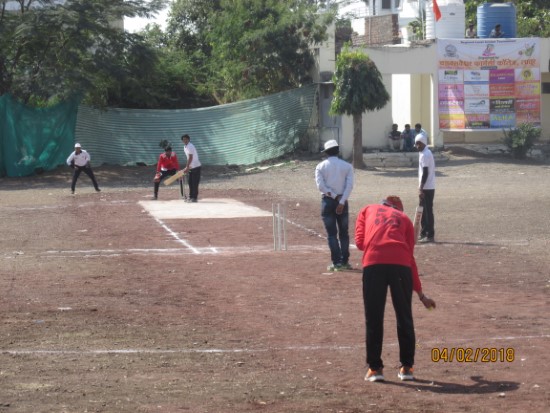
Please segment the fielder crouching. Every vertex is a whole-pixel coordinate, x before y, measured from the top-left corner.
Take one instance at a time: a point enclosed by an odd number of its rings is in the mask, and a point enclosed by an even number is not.
[[[75,192],[76,183],[79,177],[81,172],[84,172],[91,180],[96,191],[101,192],[92,169],[90,163],[91,158],[88,152],[82,149],[81,144],[76,143],[74,149],[75,149],[66,160],[67,165],[73,168],[73,176],[71,186],[71,193],[74,194]]]
[[[415,335],[412,310],[412,294],[414,290],[423,304],[427,309],[435,308],[435,302],[423,293],[414,256],[415,236],[412,222],[403,211],[403,204],[398,196],[389,196],[379,204],[366,205],[359,213],[355,229],[355,242],[358,249],[363,252],[362,264],[363,268],[363,292],[366,327],[366,347],[368,370],[365,381],[384,381],[383,369],[384,365],[381,357],[384,326],[384,313],[388,288],[389,288],[396,316],[399,347],[399,357],[401,365],[398,375],[399,380],[414,380],[413,370],[415,353]]]

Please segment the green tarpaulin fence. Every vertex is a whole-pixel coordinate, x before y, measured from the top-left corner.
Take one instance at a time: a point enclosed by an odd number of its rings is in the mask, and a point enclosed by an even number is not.
[[[155,164],[162,150],[158,144],[163,140],[169,141],[181,159],[185,159],[180,136],[187,132],[198,151],[201,162],[205,165],[225,165],[229,164],[248,165],[279,157],[295,150],[300,138],[307,132],[315,102],[316,85],[309,85],[302,88],[250,100],[207,108],[179,110],[155,110],[111,109],[104,111],[69,102],[47,109],[31,109],[19,104],[6,96],[0,97],[0,116],[3,121],[0,130],[0,171],[9,176],[24,176],[32,174],[38,168],[49,170],[63,164],[70,153],[74,142],[78,141],[91,155],[93,165],[109,164],[116,165]]]
[[[6,175],[12,177],[33,175],[38,169],[50,170],[63,163],[72,151],[78,105],[78,101],[68,101],[47,109],[33,108],[28,107],[16,101],[10,95],[2,95],[0,99],[0,176]]]

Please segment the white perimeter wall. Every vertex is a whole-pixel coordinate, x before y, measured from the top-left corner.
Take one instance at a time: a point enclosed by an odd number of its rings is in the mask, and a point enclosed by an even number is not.
[[[393,123],[397,123],[402,130],[405,123],[415,124],[419,121],[430,136],[430,144],[437,147],[452,143],[476,143],[499,142],[503,135],[501,130],[443,132],[439,130],[438,118],[437,77],[437,52],[436,43],[412,47],[400,45],[363,49],[375,63],[383,76],[386,87],[392,99],[385,108],[376,112],[366,112],[363,116],[363,148],[387,148],[387,135]],[[541,39],[541,64],[542,82],[550,83],[550,38]],[[342,120],[342,140],[344,144],[343,154],[347,157],[351,156],[353,141],[353,125],[351,117],[344,116]],[[541,118],[542,134],[544,140],[550,140],[550,94],[542,94]]]

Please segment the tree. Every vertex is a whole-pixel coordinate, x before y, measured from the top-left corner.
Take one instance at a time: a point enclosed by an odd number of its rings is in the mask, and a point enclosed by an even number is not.
[[[185,48],[199,68],[202,74],[207,69],[208,77],[206,86],[218,103],[225,103],[270,94],[298,87],[311,81],[310,72],[314,65],[312,46],[326,39],[328,24],[335,18],[335,7],[326,7],[326,3],[309,0],[177,0],[173,5],[168,29],[171,46]]]
[[[126,16],[149,16],[163,7],[167,0],[67,0],[62,4],[53,0],[16,0],[21,7],[16,11],[6,11],[6,1],[0,2],[0,94],[9,93],[24,103],[47,105],[77,95],[98,106],[103,106],[109,103],[109,90],[133,77],[147,75],[154,66],[156,56],[155,51],[145,45],[141,36],[124,32],[112,24]]]
[[[389,102],[390,97],[383,83],[381,74],[373,61],[364,52],[351,50],[346,46],[338,56],[336,62],[336,70],[333,76],[333,81],[335,85],[335,90],[333,100],[331,104],[330,113],[340,115],[344,114],[353,116],[353,150],[352,163],[355,169],[364,169],[365,165],[363,158],[362,133],[362,114],[366,111],[380,110]]]
[[[548,0],[515,0],[513,2],[516,8],[517,37],[550,37],[550,5]],[[466,20],[476,21],[477,15],[477,7],[482,4],[487,3],[487,0],[465,0]]]
[[[211,18],[214,13],[220,10],[220,0],[174,0],[171,6],[167,27],[167,34],[170,41],[170,45],[177,48],[186,50],[189,55],[199,52],[203,55],[210,55],[210,45],[206,38],[211,26]]]
[[[216,103],[204,86],[207,78],[207,71],[199,69],[200,65],[194,57],[187,50],[171,46],[167,34],[156,24],[149,24],[139,34],[143,39],[146,48],[152,51],[154,57],[151,61],[141,62],[125,57],[125,62],[127,66],[127,75],[111,85],[108,89],[109,98],[108,105],[129,108],[158,109],[181,109],[202,107],[215,105]],[[140,56],[140,53],[134,53],[133,56]]]

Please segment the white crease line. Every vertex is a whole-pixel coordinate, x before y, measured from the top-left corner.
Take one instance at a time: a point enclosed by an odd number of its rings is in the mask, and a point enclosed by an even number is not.
[[[54,209],[64,209],[73,207],[73,205],[41,205],[43,206],[31,207],[18,207],[6,206],[0,207],[0,210],[6,210],[29,211],[43,210]],[[121,204],[134,204],[134,201],[124,200],[110,200],[112,201],[101,200],[101,205],[113,206],[117,206]],[[75,207],[97,206],[98,202],[84,202],[80,203]]]
[[[168,233],[180,243],[185,246],[189,249],[195,254],[201,254],[201,252],[185,240],[181,238],[164,223],[164,222],[157,218],[153,216],[153,217]]]
[[[290,223],[292,225],[296,226],[296,227],[305,231],[324,240],[327,240],[327,236],[319,233],[316,231],[312,229],[306,227],[302,225],[288,219],[286,219],[286,222]],[[352,249],[356,249],[356,247],[354,243],[350,243],[350,248]]]
[[[169,248],[165,249],[111,249],[89,250],[49,250],[44,253],[36,254],[43,257],[62,258],[87,257],[117,257],[125,255],[170,255],[193,254],[188,248]],[[219,255],[228,254],[238,255],[243,254],[248,254],[251,252],[273,252],[273,245],[267,245],[263,246],[247,246],[246,248],[238,247],[214,247],[194,248],[201,254],[215,254]],[[327,247],[304,245],[294,245],[287,248],[287,251],[299,252],[304,251],[308,252],[315,251],[324,251]]]
[[[302,225],[288,219],[286,219],[286,222],[297,227],[298,228],[303,230],[318,237],[326,240],[328,238],[312,229],[310,229]]]
[[[104,354],[198,354],[196,353],[206,354],[256,353],[278,351],[317,351],[321,350],[336,351],[345,351],[361,349],[365,347],[364,343],[359,345],[342,345],[338,346],[312,345],[280,347],[263,348],[221,349],[124,349],[81,350],[12,350],[4,349],[0,350],[0,354],[17,355],[85,355],[89,354],[93,355]],[[476,344],[469,344],[479,342],[479,337],[474,340],[470,339],[460,339],[458,338],[443,342],[434,340],[428,341],[417,342],[417,345],[426,346],[435,346],[444,344],[455,343],[459,343],[464,347],[481,347]],[[483,342],[496,341],[508,341],[550,338],[550,335],[539,335],[535,336],[512,336],[485,338]],[[384,345],[394,347],[398,346],[398,342],[391,342]]]
[[[185,251],[185,249],[179,248],[169,248],[165,249],[157,248],[153,248],[151,249],[112,249],[90,250],[50,250],[45,252],[48,254],[64,254],[68,253],[77,254],[93,254],[97,255],[104,254],[116,254],[120,255],[126,253],[153,253],[157,252],[176,253],[180,252]]]

